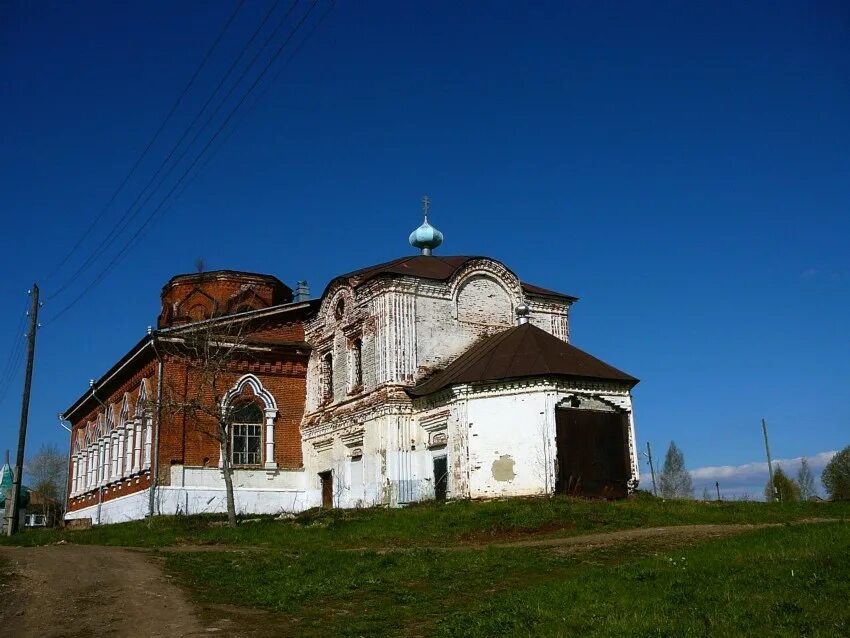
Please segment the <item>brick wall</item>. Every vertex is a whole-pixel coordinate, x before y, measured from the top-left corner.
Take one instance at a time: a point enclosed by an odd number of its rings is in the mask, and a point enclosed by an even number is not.
[[[158,321],[159,327],[176,324],[253,309],[258,309],[289,302],[292,298],[292,291],[280,281],[271,276],[225,271],[176,276],[164,287],[161,295],[162,311]]]
[[[220,456],[216,422],[212,414],[216,409],[216,397],[221,397],[244,375],[250,373],[257,377],[265,390],[272,394],[278,407],[278,414],[274,422],[274,460],[281,469],[302,468],[300,425],[304,412],[308,350],[279,344],[303,342],[304,336],[301,320],[274,319],[248,328],[247,341],[268,342],[268,350],[250,358],[232,360],[227,371],[217,379],[215,390],[195,365],[161,345],[158,351],[164,361],[158,446],[155,437],[152,443],[151,458],[158,454],[158,483],[169,485],[171,465],[218,467]],[[134,416],[142,380],[147,379],[147,404],[155,431],[157,414],[154,408],[158,384],[157,374],[158,362],[152,347],[131,361],[105,387],[97,390],[97,398],[105,404],[105,409],[92,397],[85,400],[78,414],[73,415],[71,439],[73,454],[75,437],[87,428],[95,430],[98,418],[104,419],[112,407],[115,427],[119,426],[125,395],[128,402],[130,420]],[[111,479],[103,490],[102,499],[106,501],[147,489],[150,485],[150,469],[143,469],[129,477]],[[69,499],[68,510],[74,511],[97,503],[99,489],[93,485],[87,492]],[[73,492],[73,455],[69,459],[68,494]],[[202,409],[189,412],[179,408],[195,399]]]
[[[218,467],[220,456],[217,421],[213,415],[218,405],[215,397],[221,397],[245,374],[254,374],[265,389],[273,395],[278,407],[278,415],[274,422],[275,448],[275,461],[281,469],[302,467],[300,427],[306,392],[306,357],[281,358],[265,361],[235,361],[232,370],[219,376],[214,389],[212,380],[186,361],[172,358],[164,364],[163,404],[169,407],[163,408],[159,447],[159,479],[162,484],[169,484],[171,465],[182,465],[198,467]],[[198,410],[185,410],[180,407],[189,404],[192,399],[197,400]]]
[[[125,372],[124,378],[105,394],[103,390],[95,390],[97,397],[108,409],[111,405],[117,421],[120,416],[125,396],[128,400],[131,418],[134,413],[139,397],[140,388],[143,380],[148,380],[148,401],[155,400],[157,362],[151,359],[152,352]],[[95,429],[98,415],[105,416],[104,409],[93,396],[85,407],[89,410],[73,417],[72,426],[67,493],[71,495],[73,488],[73,478],[72,474],[74,445],[75,438],[87,428]],[[122,481],[118,481],[104,490],[102,498],[105,501],[146,489],[150,486],[149,472],[141,472],[134,476]],[[69,511],[81,509],[97,503],[97,488],[92,488],[88,493],[69,499],[67,506]]]

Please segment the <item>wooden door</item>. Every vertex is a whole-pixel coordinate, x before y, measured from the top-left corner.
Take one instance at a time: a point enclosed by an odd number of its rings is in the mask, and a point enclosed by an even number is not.
[[[556,483],[556,492],[584,496],[611,498],[625,498],[627,494],[627,482],[629,478],[629,453],[626,442],[627,417],[626,413],[563,408],[556,410],[556,426],[558,469]]]
[[[445,501],[447,496],[448,479],[447,460],[447,456],[442,456],[433,458],[433,468],[435,491],[435,500],[440,501]]]
[[[323,508],[333,508],[333,480],[331,471],[327,471],[319,474],[321,481],[322,503]]]

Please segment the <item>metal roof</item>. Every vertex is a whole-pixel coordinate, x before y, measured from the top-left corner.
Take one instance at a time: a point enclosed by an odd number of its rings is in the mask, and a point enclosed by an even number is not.
[[[367,267],[337,277],[332,281],[345,280],[354,287],[358,286],[380,276],[387,275],[403,275],[440,281],[446,281],[468,262],[475,259],[489,259],[481,256],[439,256],[413,255]],[[573,301],[577,300],[576,297],[546,289],[532,284],[520,282],[525,293],[533,295],[558,298]]]
[[[503,380],[520,378],[553,376],[577,379],[616,381],[632,386],[638,384],[638,379],[561,340],[531,323],[527,323],[504,331],[477,343],[441,371],[408,390],[411,396],[428,395],[455,384]]]

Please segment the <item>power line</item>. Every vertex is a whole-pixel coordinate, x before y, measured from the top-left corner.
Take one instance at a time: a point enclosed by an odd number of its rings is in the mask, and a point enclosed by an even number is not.
[[[170,197],[178,188],[235,115],[298,31],[307,20],[317,4],[319,0],[311,0],[310,6],[278,49],[273,54],[263,69],[217,129],[178,180],[166,194],[157,206],[148,216],[137,230],[116,254],[108,264],[82,292],[48,321],[44,325],[51,323],[64,314],[80,301],[91,289],[105,277],[111,269],[128,251],[135,241],[151,223]]]
[[[162,171],[169,163],[222,87],[263,28],[281,0],[276,0],[273,4],[240,52],[183,133],[147,183],[113,227],[76,271],[53,293],[46,300],[52,299],[60,294],[94,263],[111,241],[121,235],[129,226],[179,164],[197,140],[200,135],[215,117],[253,65],[259,55],[283,25],[300,0],[294,0],[289,9],[275,28],[272,33],[210,116],[198,130],[182,152],[166,171],[158,183],[154,184]],[[151,189],[144,201],[138,203]]]
[[[241,115],[230,129],[209,155],[194,176],[187,183],[191,183],[199,173],[203,171],[210,163],[215,154],[225,145],[242,122],[244,122],[257,106],[264,98],[280,76],[298,54],[304,45],[321,25],[324,21],[335,5],[336,0],[329,0],[325,9],[318,19],[314,22],[309,31],[296,46],[275,74],[271,81],[267,83],[265,87],[256,98],[243,111]]]
[[[239,0],[238,4],[225,23],[213,43],[207,51],[202,60],[165,117],[145,147],[119,185],[113,193],[101,211],[95,217],[73,246],[48,274],[44,281],[50,280],[67,262],[82,244],[109,209],[140,165],[162,132],[193,85],[215,50],[229,27],[244,4],[244,0]],[[62,290],[63,286],[53,296]]]
[[[49,300],[59,295],[93,264],[111,240],[118,237],[129,226],[156,191],[168,177],[194,142],[197,136],[189,143],[184,152],[171,166],[160,181],[156,184],[147,197],[133,213],[133,210],[148,190],[156,181],[162,171],[169,163],[185,139],[194,127],[216,95],[263,28],[280,1],[275,0],[271,7],[266,13],[258,26],[202,106],[146,184],[123,214],[115,223],[110,231],[100,242],[71,276],[54,292],[46,298]],[[291,11],[299,0],[294,0]],[[199,131],[204,130],[206,124]]]
[[[256,98],[242,111],[240,115],[218,143],[214,145],[200,165],[175,194],[172,200],[162,212],[168,212],[176,199],[178,199],[210,164],[215,155],[222,149],[238,128],[241,123],[245,121],[252,111],[265,96],[289,64],[298,54],[303,46],[321,25],[335,5],[336,0],[329,0],[325,9],[318,19],[312,25],[309,30],[281,65],[270,82],[266,83],[265,87]],[[139,236],[139,242],[148,234],[149,229]]]
[[[0,403],[1,405],[9,390],[13,378],[19,367],[23,354],[23,345],[25,341],[23,331],[25,322],[27,315],[27,308],[30,300],[26,299],[16,327],[13,334],[13,338],[10,346],[9,355],[0,375]]]

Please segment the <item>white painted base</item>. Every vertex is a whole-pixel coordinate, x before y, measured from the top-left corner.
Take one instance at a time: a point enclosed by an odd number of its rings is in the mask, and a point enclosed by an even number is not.
[[[91,518],[93,525],[124,522],[141,519],[148,515],[149,505],[149,490],[138,492],[103,502],[100,507],[96,504],[77,510],[66,512],[64,520]]]
[[[188,515],[226,512],[226,492],[224,488],[204,488],[162,487],[157,490],[155,509],[156,515]],[[251,490],[234,490],[235,507],[237,514],[278,514],[286,512],[295,513],[310,508],[305,491],[299,490],[255,489]]]
[[[283,471],[270,469],[240,470],[233,471],[234,497],[237,514],[279,514],[285,512],[299,512],[321,504],[321,493],[316,490],[306,490],[304,486],[304,472],[297,470],[287,470]],[[154,502],[154,515],[188,515],[226,512],[226,492],[221,471],[216,468],[204,468],[171,466],[170,485],[157,487]],[[97,504],[67,513],[65,519],[91,518],[94,525],[123,522],[145,518],[150,512],[149,489],[103,502],[99,509]]]

